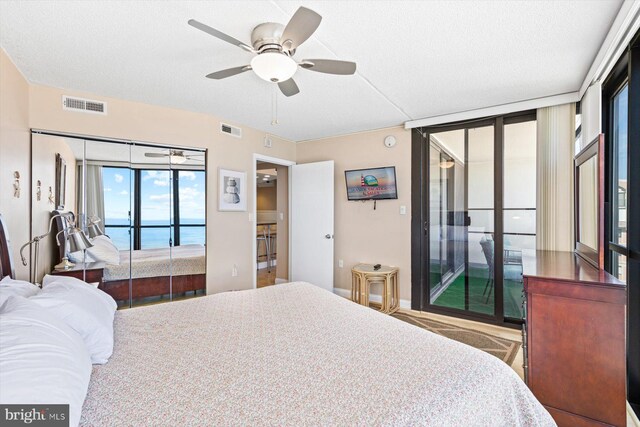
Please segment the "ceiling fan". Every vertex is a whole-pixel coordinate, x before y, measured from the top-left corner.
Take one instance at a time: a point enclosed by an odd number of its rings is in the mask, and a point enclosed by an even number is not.
[[[232,37],[193,19],[189,20],[187,24],[256,55],[248,65],[226,69],[208,74],[207,78],[219,80],[252,70],[264,81],[277,83],[284,96],[291,96],[299,93],[299,89],[292,77],[299,67],[313,71],[330,74],[343,75],[351,75],[355,73],[356,67],[355,62],[325,59],[307,59],[297,62],[293,59],[296,49],[314,33],[320,24],[322,17],[317,13],[305,7],[300,7],[291,18],[287,25],[269,22],[260,24],[254,28],[251,34],[252,47]]]
[[[168,150],[168,153],[160,153],[150,152],[144,153],[145,157],[156,158],[169,157],[170,163],[175,164],[180,164],[184,163],[188,160],[195,161],[204,161],[200,157],[204,157],[204,153],[200,154],[190,155],[185,155],[184,151],[180,150]]]

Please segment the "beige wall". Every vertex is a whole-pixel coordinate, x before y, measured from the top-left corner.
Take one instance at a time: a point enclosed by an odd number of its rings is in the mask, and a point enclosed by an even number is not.
[[[17,278],[25,280],[29,279],[29,269],[21,264],[18,252],[20,247],[29,239],[29,222],[25,220],[29,213],[30,165],[29,96],[29,85],[4,51],[0,48],[0,212],[6,221],[13,250],[13,255]],[[21,194],[19,198],[15,198],[13,192],[13,177],[14,171],[19,171],[21,178]]]
[[[378,263],[399,267],[400,299],[410,300],[411,290],[411,193],[411,133],[399,127],[301,143],[297,147],[297,163],[303,163],[327,160],[335,160],[335,239],[334,282],[336,288],[351,289],[351,267],[359,262]],[[377,210],[373,210],[373,202],[347,202],[344,171],[350,169],[370,168],[379,166],[395,166],[397,176],[398,200],[377,201]],[[392,148],[384,147],[383,140],[386,135],[394,135],[397,139],[397,144]],[[399,212],[401,204],[406,206],[407,214],[401,216]],[[341,258],[344,262],[344,268],[338,267],[338,262]],[[380,289],[373,289],[373,293],[380,293]]]
[[[207,213],[207,269],[209,293],[252,288],[252,234],[249,213],[253,211],[255,201],[249,192],[248,212],[218,212],[217,207],[218,167],[250,172],[253,168],[253,154],[257,153],[287,160],[295,160],[296,147],[294,143],[271,136],[273,147],[263,148],[264,133],[243,126],[243,137],[239,139],[219,133],[220,118],[209,115],[127,101],[81,92],[27,84],[3,51],[0,56],[2,61],[2,112],[1,156],[2,172],[2,205],[0,209],[7,219],[16,250],[17,243],[28,239],[28,226],[24,219],[29,210],[28,188],[31,182],[28,171],[30,159],[28,127],[56,131],[135,140],[166,144],[207,148],[208,186]],[[99,100],[108,102],[108,112],[106,116],[63,111],[61,104],[62,94]],[[14,200],[7,196],[11,185],[10,177],[15,167],[24,172],[23,198]],[[233,265],[237,265],[238,275],[232,278]]]
[[[55,201],[55,174],[56,170],[55,159],[58,152],[66,162],[65,199],[65,209],[77,213],[76,206],[76,179],[77,163],[73,153],[65,138],[43,135],[34,135],[32,139],[32,158],[31,162],[32,176],[32,197],[31,201],[32,235],[40,235],[47,232],[52,210],[56,209],[55,204],[49,201],[49,189],[51,186]],[[51,271],[51,267],[59,262],[59,250],[55,239],[55,230],[45,239],[41,241],[39,250],[38,271],[34,280],[40,284],[43,276]],[[41,181],[41,200],[37,200],[36,181]]]
[[[277,185],[271,186],[258,186],[256,191],[257,203],[257,211],[267,210],[274,211],[277,209]],[[277,182],[280,180],[276,180],[276,184]]]

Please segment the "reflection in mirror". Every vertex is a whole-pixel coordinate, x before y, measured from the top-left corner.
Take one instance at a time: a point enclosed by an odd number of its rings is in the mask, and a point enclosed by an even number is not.
[[[66,213],[75,213],[77,205],[76,195],[77,191],[77,165],[83,163],[83,151],[84,141],[80,139],[68,138],[34,133],[32,137],[31,162],[32,177],[31,224],[31,238],[45,234],[36,253],[36,245],[31,245],[31,282],[41,283],[43,276],[52,272],[54,266],[59,264],[63,257],[68,254],[69,245],[65,237],[69,235],[69,227],[73,225],[71,221],[62,222],[60,218],[54,219],[50,226],[51,219],[55,212]],[[41,191],[51,188],[51,194],[46,190],[42,196],[38,198],[38,181]],[[61,203],[56,207],[56,200]],[[59,236],[57,231],[64,231]],[[60,169],[61,164],[66,166]],[[37,263],[37,271],[34,270]]]
[[[51,231],[43,241],[37,271],[32,274],[32,281],[39,282],[46,273],[71,276],[90,282],[110,295],[123,307],[166,301],[205,294],[206,190],[205,151],[137,144],[126,141],[109,141],[56,136],[34,133],[32,140],[32,223],[33,237],[46,234],[51,217],[59,212],[65,217],[53,219]],[[37,186],[56,189],[56,181],[64,186],[49,197],[38,197]],[[64,271],[52,271],[64,256],[71,262]],[[86,242],[81,249],[70,241]],[[55,238],[58,231],[62,245],[58,246]],[[35,267],[33,247],[30,262]],[[81,235],[74,235],[76,225]]]
[[[598,205],[598,188],[597,157],[593,156],[583,163],[578,168],[578,177],[580,185],[580,193],[578,199],[579,203],[578,216],[578,228],[579,232],[578,241],[596,251],[598,245],[597,238],[597,233],[598,221],[597,217]]]

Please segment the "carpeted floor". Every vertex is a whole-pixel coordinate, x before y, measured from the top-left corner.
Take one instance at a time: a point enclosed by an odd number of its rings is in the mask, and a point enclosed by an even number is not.
[[[512,364],[516,356],[521,345],[519,342],[499,337],[482,332],[460,327],[445,323],[433,320],[415,316],[400,312],[392,313],[392,316],[398,319],[446,337],[463,343],[484,351],[497,357],[509,365]]]

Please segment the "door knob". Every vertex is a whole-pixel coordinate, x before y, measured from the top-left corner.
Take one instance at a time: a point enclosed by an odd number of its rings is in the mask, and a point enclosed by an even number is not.
[[[325,237],[327,239],[331,239],[332,237],[332,235],[330,234],[326,234]]]

